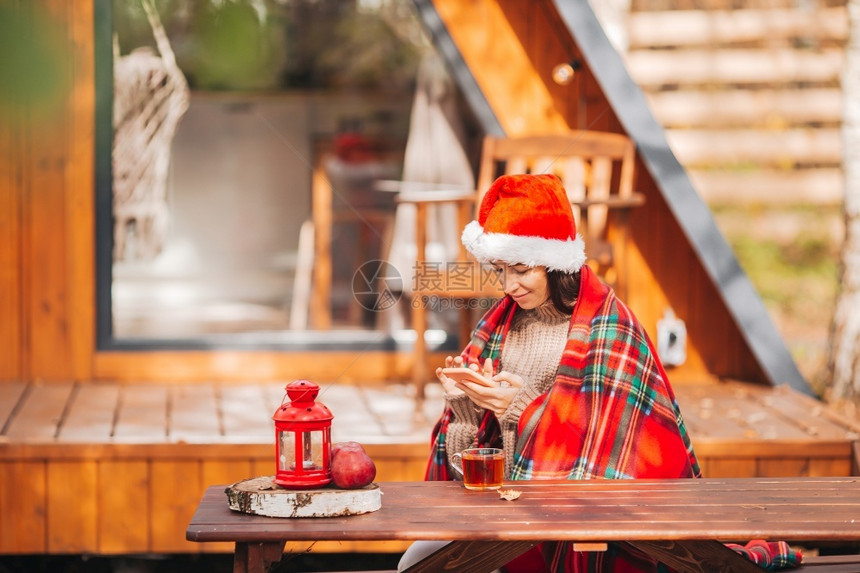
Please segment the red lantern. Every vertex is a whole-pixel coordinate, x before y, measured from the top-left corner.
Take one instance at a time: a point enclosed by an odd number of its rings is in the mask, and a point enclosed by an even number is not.
[[[289,396],[290,402],[283,403],[274,414],[276,445],[276,464],[277,470],[274,481],[278,485],[289,488],[306,489],[324,486],[331,481],[330,458],[332,413],[322,404],[315,401],[319,392],[319,386],[307,380],[296,380],[287,385],[285,399]]]

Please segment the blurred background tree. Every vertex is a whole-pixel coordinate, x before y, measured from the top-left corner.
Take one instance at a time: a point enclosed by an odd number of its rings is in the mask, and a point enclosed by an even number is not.
[[[844,216],[845,226],[845,238],[841,251],[840,285],[834,317],[831,350],[832,379],[830,389],[830,400],[851,402],[856,405],[860,400],[860,104],[860,28],[860,0],[849,0],[847,4],[849,21],[849,36],[845,51],[844,69],[842,81],[843,113],[843,166],[845,182]]]
[[[26,3],[6,3],[0,3],[0,60],[0,123],[14,124],[19,122],[25,112],[33,119],[48,122],[51,114],[65,104],[71,83],[70,70],[64,68],[62,55],[71,49],[66,35],[59,24],[39,7]]]
[[[336,0],[158,0],[156,4],[182,69],[192,89],[232,91],[347,88],[360,89],[410,88],[413,84],[421,45],[427,40],[407,26],[402,31],[398,27],[406,21],[403,2],[371,2]],[[153,44],[145,15],[137,2],[114,0],[114,24],[121,53],[127,53],[136,47]]]

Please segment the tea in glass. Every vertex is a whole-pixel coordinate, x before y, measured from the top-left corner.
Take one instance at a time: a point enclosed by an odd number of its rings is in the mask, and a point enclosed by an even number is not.
[[[468,489],[478,491],[499,489],[502,484],[505,458],[503,449],[493,448],[470,448],[454,456],[462,465],[462,469],[464,486]]]

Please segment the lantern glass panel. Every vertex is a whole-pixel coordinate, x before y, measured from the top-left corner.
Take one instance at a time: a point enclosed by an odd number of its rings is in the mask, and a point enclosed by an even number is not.
[[[281,471],[292,471],[296,469],[295,458],[296,449],[295,446],[295,434],[291,431],[285,430],[279,432],[279,441],[278,445],[279,451],[278,469]]]
[[[288,430],[279,431],[279,449],[278,470],[285,471],[319,470],[324,468],[323,459],[323,442],[328,440],[330,429],[326,428],[321,430],[300,432],[295,432]],[[299,455],[302,461],[301,469],[297,470],[296,460]]]
[[[305,432],[303,436],[303,464],[305,469],[322,469],[323,465],[323,430]]]

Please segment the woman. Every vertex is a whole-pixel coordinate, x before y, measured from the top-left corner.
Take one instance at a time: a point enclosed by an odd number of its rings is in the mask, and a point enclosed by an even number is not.
[[[447,357],[445,366],[462,365],[481,370],[499,384],[495,388],[466,381],[456,382],[437,369],[437,375],[445,390],[446,409],[434,430],[433,450],[425,479],[448,480],[451,456],[469,446],[504,447],[506,479],[693,478],[701,473],[667,376],[646,333],[631,311],[585,265],[584,241],[577,236],[572,210],[560,180],[552,175],[512,175],[498,178],[484,196],[477,220],[468,224],[461,237],[465,246],[479,261],[492,264],[500,276],[505,296],[481,318],[471,340],[458,358]],[[566,543],[547,543],[506,567],[507,571],[656,571],[658,565],[642,554],[616,546],[603,553],[574,553]],[[405,559],[422,549],[411,547]]]
[[[694,478],[702,475],[666,374],[643,327],[629,309],[585,265],[584,243],[577,235],[572,210],[560,181],[553,175],[513,175],[498,178],[484,196],[477,219],[464,229],[461,241],[478,260],[492,264],[500,276],[506,295],[481,318],[469,344],[458,358],[447,357],[446,366],[466,366],[480,370],[499,384],[495,387],[447,378],[440,367],[436,373],[445,390],[446,408],[434,429],[433,448],[425,479],[449,480],[452,455],[468,447],[503,447],[506,454],[506,479]],[[568,543],[547,542],[505,566],[508,573],[669,571],[666,567],[627,545],[610,544],[608,552],[574,552]],[[728,545],[758,564],[770,570],[798,566],[802,556],[784,543],[755,540],[744,546]],[[416,542],[403,556],[400,570],[437,549],[440,542]]]

